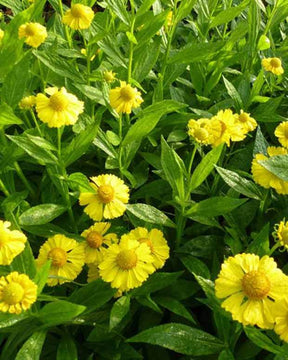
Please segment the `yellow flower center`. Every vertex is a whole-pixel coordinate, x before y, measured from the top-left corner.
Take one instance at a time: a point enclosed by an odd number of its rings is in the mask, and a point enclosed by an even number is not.
[[[59,112],[64,111],[67,107],[69,103],[69,102],[66,96],[60,92],[57,92],[50,97],[50,102],[49,104],[52,109]]]
[[[153,249],[153,245],[150,239],[146,238],[141,238],[137,240],[141,243],[145,243],[148,244],[146,245],[150,247],[152,253]]]
[[[116,261],[119,267],[124,270],[128,270],[133,268],[136,266],[138,258],[134,250],[129,249],[120,251],[117,256]]]
[[[246,113],[241,113],[239,116],[239,121],[244,123],[248,121],[249,119],[249,115]]]
[[[111,185],[100,185],[98,189],[98,195],[102,203],[106,204],[112,201],[114,197],[114,190]]]
[[[203,128],[198,128],[200,129],[196,129],[194,133],[194,137],[200,141],[203,141],[207,139],[209,135],[208,131],[207,130]]]
[[[23,287],[19,284],[15,282],[12,282],[4,287],[2,294],[2,301],[7,304],[12,305],[14,305],[21,302],[24,296],[24,291]]]
[[[280,233],[281,239],[282,237],[281,241],[285,244],[283,245],[288,245],[288,229],[285,229]]]
[[[25,28],[25,32],[27,37],[30,36],[34,36],[36,34],[34,24],[27,24]]]
[[[90,247],[95,249],[99,248],[102,244],[103,243],[103,239],[102,235],[98,232],[94,231],[91,231],[88,235],[86,239],[87,242]]]
[[[123,99],[123,100],[128,102],[134,99],[135,95],[134,89],[129,85],[128,85],[121,88],[120,93],[120,94]]]
[[[67,261],[67,253],[61,248],[54,248],[48,252],[48,260],[49,258],[52,262],[52,265],[58,267],[62,267]]]
[[[264,298],[269,293],[270,289],[270,284],[269,280],[265,274],[264,272],[260,271],[253,270],[245,274],[242,280],[242,287],[243,291],[247,297],[253,300],[260,300]]]
[[[280,67],[281,65],[281,60],[278,58],[272,58],[270,61],[271,66],[275,68]]]
[[[71,7],[71,12],[72,16],[76,18],[81,18],[84,14],[85,16],[85,11],[84,11],[85,9],[82,4],[76,4]]]

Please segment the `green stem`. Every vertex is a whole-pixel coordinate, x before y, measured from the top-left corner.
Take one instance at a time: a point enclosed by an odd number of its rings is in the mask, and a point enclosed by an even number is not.
[[[195,144],[192,152],[188,168],[189,183],[188,190],[186,197],[186,201],[189,198],[192,186],[192,177],[191,170],[192,172],[192,167],[194,160],[197,149],[197,145]]]
[[[42,133],[37,120],[35,116],[34,112],[31,108],[30,110],[30,113],[37,129],[40,136],[42,137]]]
[[[281,246],[280,242],[276,242],[272,248],[271,249],[268,255],[269,256],[271,256],[277,248]]]
[[[58,155],[60,161],[61,159],[61,140],[64,129],[64,125],[63,127],[57,128],[57,141]]]
[[[82,35],[86,51],[87,68],[87,84],[90,85],[90,81],[91,67],[91,58],[90,53],[89,46],[86,40],[84,35]]]
[[[133,59],[134,45],[132,41],[130,39],[129,56],[128,69],[127,82],[129,83],[131,82],[132,74],[132,67]],[[133,37],[134,33],[135,17],[133,13],[133,17],[131,25],[131,31],[130,31]],[[133,11],[134,13],[134,10]]]
[[[122,141],[122,126],[123,128],[122,119],[122,115],[123,117],[122,113],[120,113],[119,118],[119,131],[118,133],[119,137],[121,143]]]
[[[29,128],[32,128],[32,125],[28,116],[27,115],[26,111],[23,111],[23,114],[26,122],[26,126]]]
[[[185,227],[186,221],[186,219],[183,214],[183,207],[181,210],[181,213],[179,213],[176,223],[176,241],[175,250],[179,249],[181,242],[183,231]]]
[[[68,43],[70,48],[72,48],[72,41],[71,37],[69,33],[68,27],[65,25],[64,24],[64,28],[66,39]],[[62,19],[64,15],[62,0],[59,0],[59,6],[61,18]]]
[[[24,174],[21,168],[18,163],[18,162],[15,161],[14,164],[15,169],[19,177],[20,178],[27,189],[31,194],[35,199],[35,192],[34,190],[29,183]]]
[[[7,198],[10,194],[4,183],[3,183],[1,179],[0,180],[0,187],[2,191],[5,195]]]
[[[43,93],[46,87],[46,82],[44,78],[44,75],[42,69],[41,63],[38,57],[37,59],[38,65],[41,79],[42,83],[43,91]]]

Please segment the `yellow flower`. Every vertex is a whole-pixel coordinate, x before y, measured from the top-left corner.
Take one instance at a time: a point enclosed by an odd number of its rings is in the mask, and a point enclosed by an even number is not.
[[[0,311],[4,312],[8,312],[12,314],[19,314],[24,311],[30,308],[32,304],[36,301],[37,297],[37,286],[28,276],[24,274],[20,274],[16,272],[12,272],[5,277],[1,275],[0,282]]]
[[[18,31],[18,35],[20,39],[25,37],[25,43],[35,48],[39,47],[45,40],[47,36],[47,32],[45,27],[38,23],[34,23],[30,22],[31,23],[26,23],[20,26]]]
[[[106,234],[112,224],[105,222],[100,222],[95,224],[83,232],[82,232],[81,236],[85,238],[86,241],[82,243],[84,247],[85,257],[85,263],[89,264],[90,263],[97,263],[97,264],[101,262],[103,258],[103,254],[100,250],[114,243],[117,243],[118,241],[117,235],[113,233]]]
[[[131,85],[126,83],[125,81],[120,81],[120,86],[110,90],[110,95],[109,95],[111,107],[115,109],[117,113],[125,113],[130,114],[134,108],[138,108],[143,101],[141,94],[136,88],[131,87]]]
[[[274,188],[278,194],[288,194],[288,182],[283,180],[272,173],[260,164],[259,161],[263,161],[269,159],[263,154],[256,154],[255,158],[253,159],[252,166],[251,170],[254,181],[260,185],[265,188]],[[278,155],[283,155],[287,154],[287,149],[280,147],[268,147],[267,150],[269,157],[272,157]]]
[[[25,243],[27,240],[26,236],[21,232],[17,230],[9,230],[11,223],[7,221],[0,220],[0,265],[10,265],[14,258],[18,255],[23,251],[25,247]]]
[[[288,321],[287,323],[288,315],[288,301],[287,297],[284,297],[283,299],[276,301],[273,307],[273,314],[275,318],[275,323],[274,330],[280,337],[280,338],[286,342],[288,342]]]
[[[129,239],[136,240],[140,243],[144,243],[147,244],[151,251],[151,254],[153,258],[153,262],[152,263],[156,270],[164,266],[165,262],[169,257],[169,247],[166,240],[163,235],[162,231],[157,229],[153,229],[149,232],[146,228],[141,227],[137,227],[137,228],[122,236],[121,241],[125,239]]]
[[[82,48],[80,51],[82,55],[86,56],[87,58],[87,52],[85,48]],[[92,55],[90,58],[90,61],[93,61],[95,59],[96,55]]]
[[[117,74],[112,71],[104,71],[103,75],[105,80],[105,81],[109,82],[109,83],[114,81],[116,79],[115,76]]]
[[[273,328],[274,318],[272,313],[273,301],[280,299],[288,295],[288,277],[281,272],[273,258],[266,256],[260,258],[254,254],[239,254],[234,257],[230,257],[222,264],[221,271],[215,282],[215,288],[216,296],[221,299],[225,298],[222,307],[231,313],[233,319],[238,321],[244,325],[256,325],[262,328]]]
[[[169,11],[166,19],[165,24],[167,27],[171,27],[173,24],[173,11]]]
[[[278,58],[266,58],[262,59],[262,65],[265,70],[271,72],[276,75],[280,75],[284,73],[284,70],[282,66],[281,60]]]
[[[106,250],[104,260],[99,265],[99,272],[102,279],[107,282],[110,282],[112,287],[120,290],[121,291],[127,291],[133,288],[139,287],[155,269],[153,265],[153,258],[149,247],[144,243],[139,243],[138,241],[127,238],[122,240],[119,244],[115,244],[111,246]]]
[[[76,96],[71,94],[63,87],[59,90],[55,87],[50,87],[45,90],[46,93],[51,96],[49,98],[43,94],[37,94],[36,101],[36,110],[41,121],[48,124],[49,127],[54,127],[58,128],[64,125],[72,125],[76,123],[78,119],[79,114],[83,113],[84,107],[84,103],[78,100]]]
[[[87,282],[89,283],[98,279],[99,278],[100,278],[98,266],[97,264],[88,264],[88,275]]]
[[[70,27],[75,30],[78,30],[85,29],[89,28],[94,17],[94,13],[92,9],[89,7],[82,4],[75,4],[71,6],[71,7],[64,15],[62,21],[62,22]]]
[[[36,103],[36,97],[32,95],[33,96],[28,96],[23,98],[19,103],[19,107],[22,109],[31,109]]]
[[[42,245],[40,249],[38,258],[36,261],[37,267],[40,267],[44,264],[49,260],[51,260],[51,265],[49,275],[47,282],[48,286],[53,286],[74,280],[78,276],[81,271],[84,264],[84,260],[85,256],[83,247],[73,239],[68,238],[62,234],[58,234],[50,238]]]
[[[287,148],[288,146],[288,121],[283,121],[285,122],[281,122],[276,128],[274,133],[281,145]]]
[[[245,134],[251,131],[252,131],[257,127],[257,123],[255,119],[251,117],[250,118],[250,114],[245,112],[242,110],[241,109],[240,114],[234,114],[235,120],[236,120],[236,124],[240,124],[243,133]]]
[[[1,28],[0,30],[0,42],[1,42],[4,36],[4,32]]]
[[[128,203],[129,197],[129,188],[125,185],[123,181],[114,175],[110,174],[104,174],[96,177],[91,177],[92,182],[90,182],[91,192],[81,193],[79,199],[80,205],[87,205],[84,210],[93,220],[97,221],[101,221],[103,217],[106,219],[118,218],[116,217],[122,216],[126,209],[125,203]]]
[[[190,119],[188,123],[188,134],[192,137],[199,143],[207,145],[211,143],[211,138],[210,129],[209,124],[210,126],[210,119],[202,118],[198,120]]]
[[[275,228],[275,232],[273,232],[273,236],[275,240],[279,242],[281,245],[287,249],[288,249],[288,220],[285,224],[285,218],[284,221],[280,221],[280,223],[275,225],[274,230]]]

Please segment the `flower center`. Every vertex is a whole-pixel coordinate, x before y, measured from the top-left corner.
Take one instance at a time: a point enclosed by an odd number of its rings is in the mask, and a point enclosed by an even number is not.
[[[136,266],[138,258],[134,250],[127,249],[127,250],[121,250],[117,256],[116,261],[119,267],[124,270],[128,270],[133,268]]]
[[[114,197],[114,190],[111,185],[100,185],[98,189],[98,195],[102,203],[106,204],[112,201]]]
[[[21,302],[23,298],[24,294],[24,290],[22,286],[20,284],[13,282],[15,283],[11,283],[4,287],[2,294],[2,301],[10,305],[14,305]]]
[[[65,95],[60,92],[57,92],[50,97],[50,104],[49,102],[50,108],[51,106],[54,111],[64,111],[67,107],[69,103],[69,102]]]
[[[34,24],[28,24],[27,26],[26,24],[25,32],[27,37],[29,36],[33,36],[37,33],[35,33],[35,29]]]
[[[121,87],[120,94],[124,101],[128,101],[126,102],[133,100],[135,96],[135,93],[132,87],[128,85],[126,86],[122,88]]]
[[[255,300],[259,300],[265,298],[265,296],[269,293],[270,289],[270,283],[267,277],[264,272],[260,271],[257,271],[253,270],[245,274],[242,280],[242,287],[243,291],[248,298]]]
[[[241,113],[239,116],[239,121],[244,123],[248,121],[249,119],[249,115],[245,113]]]
[[[78,18],[82,17],[84,15],[84,11],[83,6],[82,4],[76,4],[71,7],[71,13],[73,17]]]
[[[288,229],[284,229],[281,233],[282,241],[285,245],[288,245]]]
[[[271,66],[276,68],[281,66],[281,60],[277,58],[272,58],[270,62]]]
[[[137,240],[141,243],[143,243],[147,244],[148,247],[150,247],[152,253],[153,249],[153,246],[151,241],[147,238],[141,238]]]
[[[103,243],[103,239],[102,235],[98,232],[94,231],[91,231],[88,235],[86,239],[87,242],[90,247],[95,249],[99,248],[102,244]]]
[[[51,250],[50,250],[48,254],[48,259],[52,260],[52,265],[58,267],[62,267],[67,261],[67,255],[65,251],[63,249],[59,248],[55,248]]]
[[[206,140],[208,138],[209,134],[207,130],[203,128],[198,128],[200,129],[196,129],[194,133],[194,137],[199,140],[202,141]]]

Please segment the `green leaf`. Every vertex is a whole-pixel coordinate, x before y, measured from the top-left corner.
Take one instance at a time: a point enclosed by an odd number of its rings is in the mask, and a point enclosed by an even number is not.
[[[27,275],[32,279],[33,279],[36,273],[36,270],[34,258],[30,245],[27,240],[24,250],[19,254],[19,255],[15,257],[11,265],[10,266],[13,271],[17,271],[17,272],[26,274]]]
[[[85,175],[79,172],[75,173],[73,173],[69,175],[68,180],[69,187],[73,190],[76,190],[82,192],[91,192],[91,187],[89,183],[89,181]]]
[[[19,221],[21,225],[39,225],[46,224],[50,222],[62,214],[66,211],[66,206],[55,204],[41,204],[43,205],[38,205],[27,210],[19,216]]]
[[[212,217],[222,215],[228,213],[245,203],[248,199],[238,199],[226,197],[220,197],[213,197],[199,202],[192,206],[186,213],[186,215],[198,214],[196,216],[201,216]]]
[[[141,29],[137,34],[136,39],[137,37],[137,43],[139,47],[142,46],[151,39],[164,24],[166,20],[169,10],[165,11],[164,11],[149,19],[149,21],[145,21],[144,25]]]
[[[198,257],[208,258],[212,258],[214,253],[215,253],[215,249],[218,249],[223,241],[222,237],[218,235],[202,235],[194,238],[189,241],[186,241],[182,247],[176,252],[178,253],[183,254],[189,254]]]
[[[186,170],[183,161],[173,149],[168,145],[163,137],[161,137],[161,164],[166,178],[172,188],[174,193],[179,195],[180,199],[184,199],[185,194],[184,183],[184,179]]]
[[[211,278],[210,277],[210,272],[206,264],[202,262],[202,261],[191,255],[181,255],[180,257],[181,261],[191,274],[195,274],[207,279]]]
[[[74,317],[79,315],[87,308],[81,305],[77,305],[67,301],[61,300],[60,300],[46,304],[38,313],[37,316],[40,321],[44,324],[49,327],[54,326],[68,322],[72,321]]]
[[[111,286],[100,279],[94,281],[75,291],[72,294],[68,299],[71,302],[78,304],[85,305],[86,309],[85,313],[94,311],[99,308],[103,305],[107,303],[114,295],[116,290],[111,288]]]
[[[78,360],[77,348],[75,343],[73,339],[69,334],[65,334],[61,339],[58,346],[57,351],[57,356],[56,360]]]
[[[127,211],[129,212],[138,218],[144,221],[151,223],[165,226],[175,228],[175,224],[162,212],[156,208],[150,205],[138,203],[136,204],[130,204],[126,205]]]
[[[254,156],[259,153],[266,155],[267,155],[267,148],[269,145],[269,144],[262,133],[260,126],[258,124],[256,135],[253,151],[253,156]]]
[[[281,179],[285,181],[288,181],[288,155],[279,155],[268,158],[267,160],[258,160],[257,162],[260,164],[266,169]]]
[[[217,26],[228,23],[241,14],[242,11],[247,7],[250,2],[250,0],[245,0],[247,1],[243,1],[240,5],[230,7],[222,11],[214,17],[211,23],[210,24],[210,29]]]
[[[10,106],[4,103],[0,105],[0,125],[4,126],[7,125],[22,124],[22,120],[17,117],[14,113]]]
[[[51,261],[47,261],[40,269],[37,269],[37,271],[36,275],[33,280],[34,282],[37,286],[37,294],[40,295],[43,289],[46,284],[49,274],[51,265]]]
[[[235,172],[216,166],[216,169],[219,174],[226,183],[228,185],[234,190],[250,198],[256,199],[257,200],[261,200],[263,196],[263,194],[260,187],[259,187],[253,182],[242,177]]]
[[[219,159],[220,158],[223,147],[223,145],[220,145],[213,149],[207,154],[205,156],[193,172],[191,180],[192,188],[189,190],[192,191],[202,184],[211,172]]]
[[[287,355],[286,351],[279,346],[273,343],[272,340],[262,333],[261,330],[249,327],[244,327],[244,329],[245,333],[250,340],[255,344],[261,348],[275,354],[280,354]]]
[[[243,103],[240,95],[232,83],[229,81],[223,76],[222,75],[224,83],[226,88],[229,95],[233,100],[235,104],[236,109],[241,110],[239,109],[243,109]]]
[[[107,3],[113,13],[115,13],[118,18],[127,25],[129,26],[131,19],[130,20],[130,15],[127,11],[126,9],[125,2],[122,0],[106,0]]]
[[[204,355],[208,355],[218,353],[223,349],[224,345],[220,340],[205,332],[182,324],[171,323],[151,328],[140,333],[127,340],[129,342],[142,342],[160,346],[171,350],[181,354],[197,356]]]
[[[183,0],[181,1],[176,13],[175,19],[172,20],[176,22],[174,23],[177,23],[190,14],[197,0]]]
[[[253,236],[253,240],[251,243],[248,247],[246,252],[254,253],[260,256],[261,257],[269,254],[269,236],[270,234],[269,229],[270,227],[268,222],[261,230],[259,233]]]
[[[128,296],[121,296],[113,305],[110,315],[109,329],[111,330],[117,326],[122,320],[129,311],[130,307],[130,297]]]
[[[172,297],[156,296],[154,299],[159,305],[180,316],[190,321],[195,324],[196,323],[195,321],[189,312],[181,302],[177,300]]]
[[[29,338],[23,345],[17,354],[15,360],[39,360],[44,342],[46,338],[46,331],[42,330],[34,333]]]

